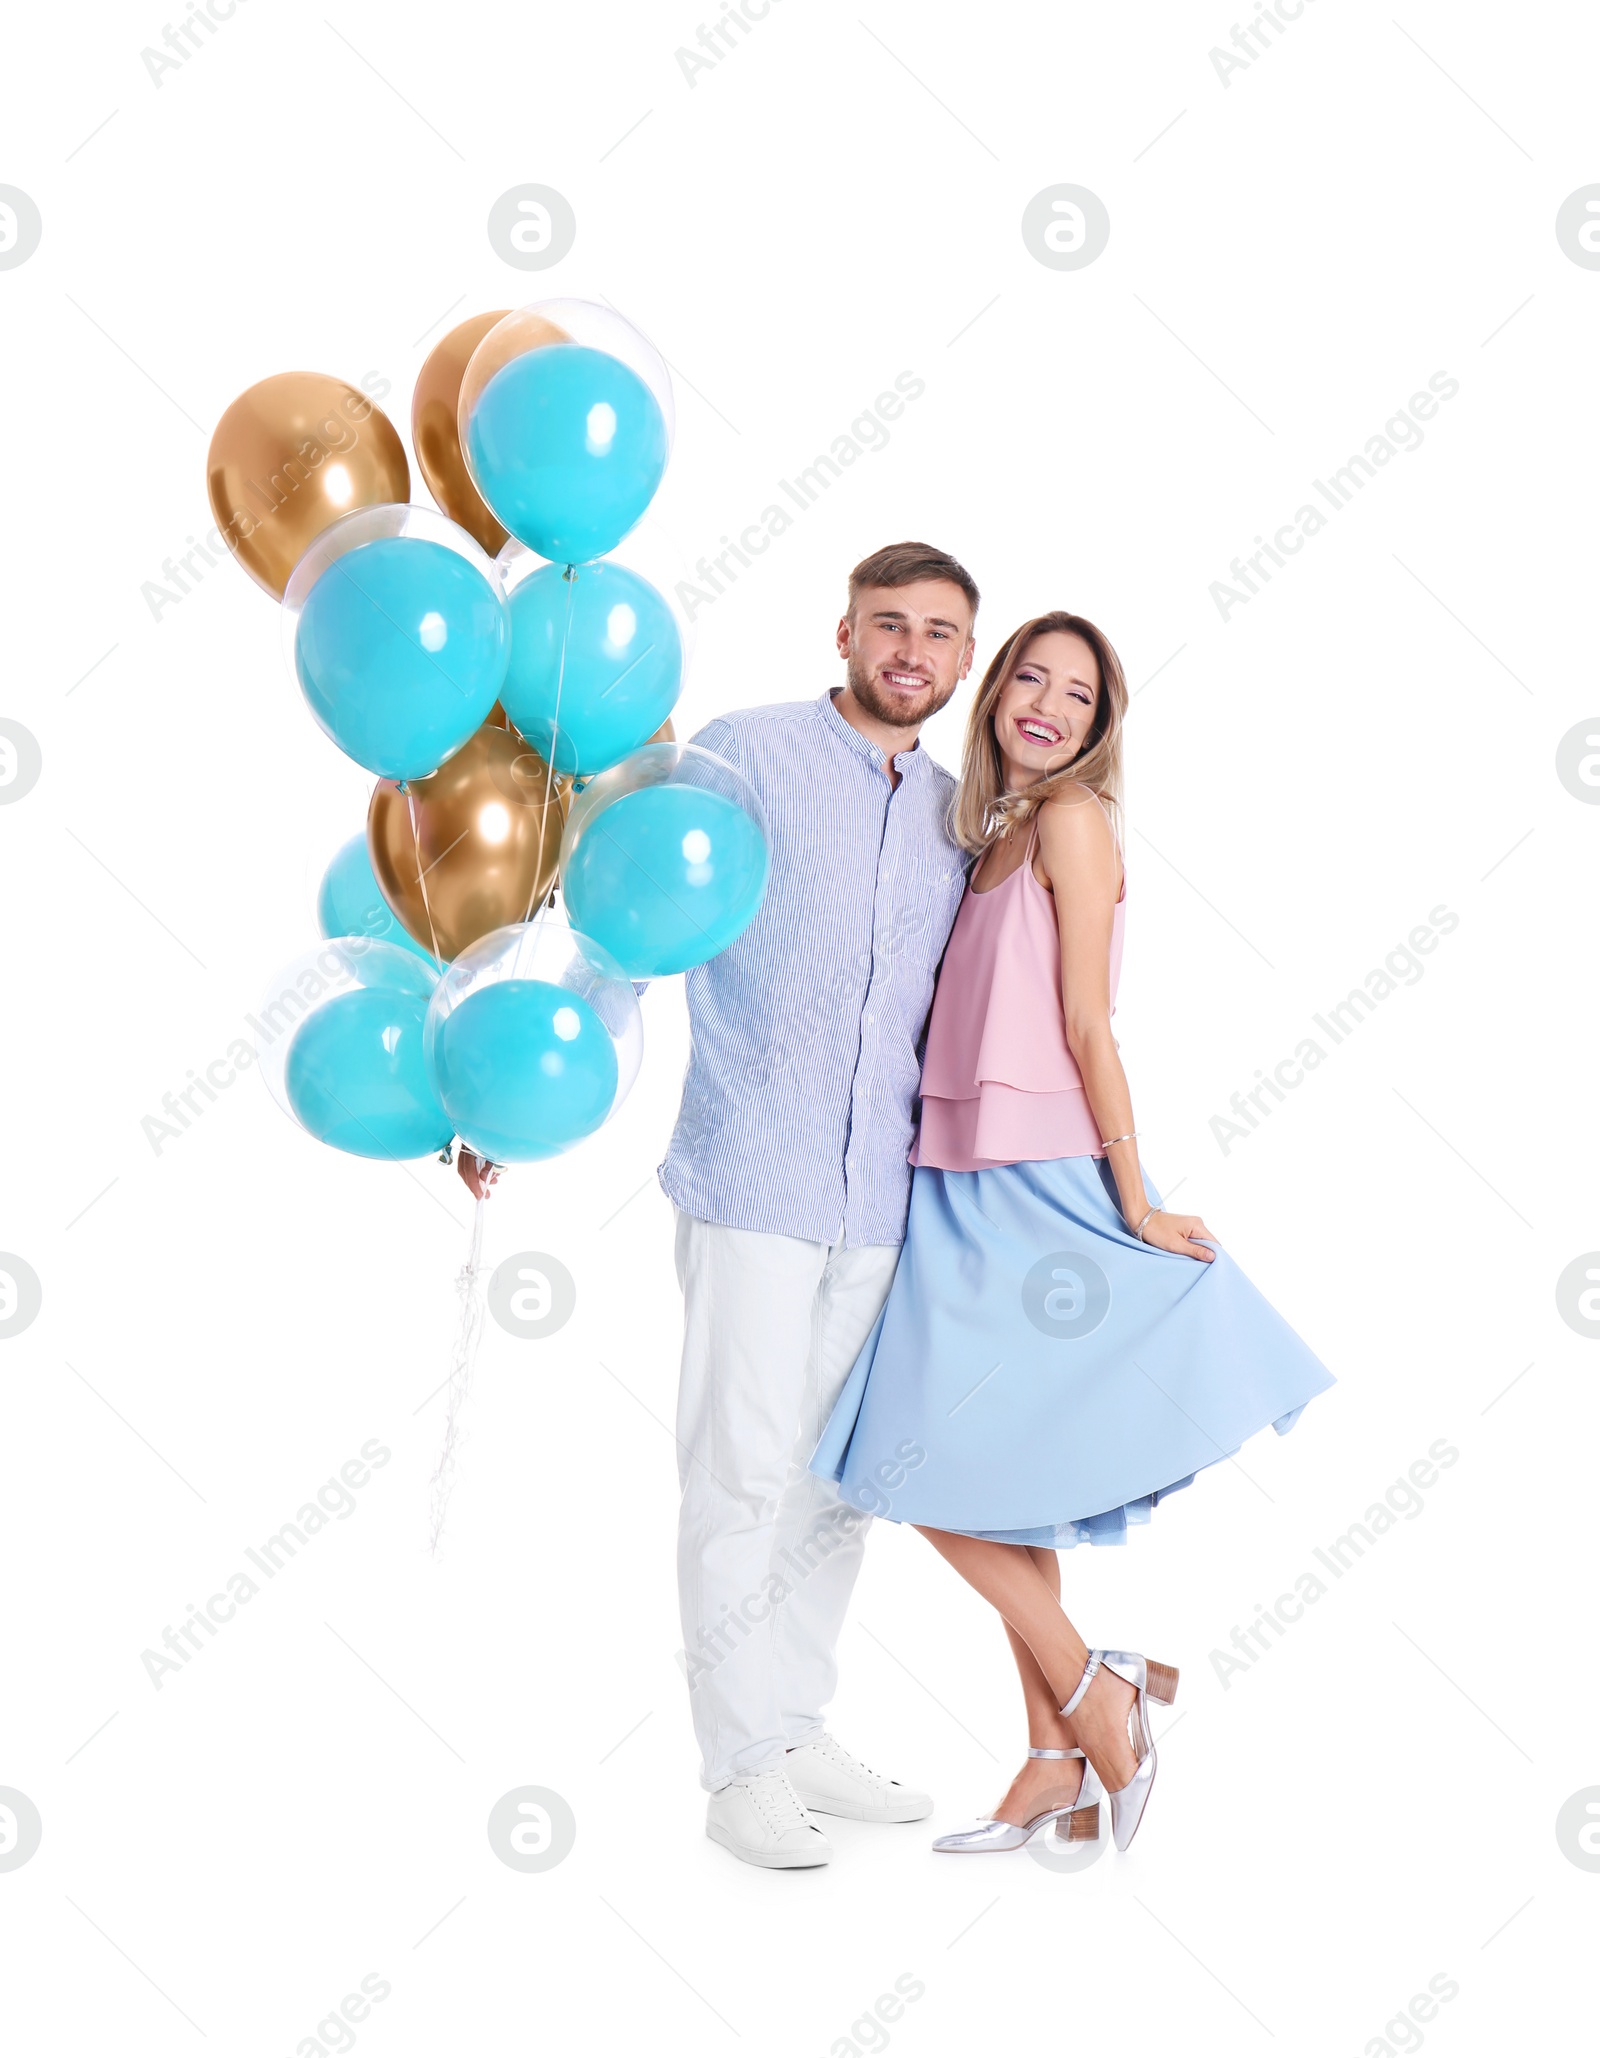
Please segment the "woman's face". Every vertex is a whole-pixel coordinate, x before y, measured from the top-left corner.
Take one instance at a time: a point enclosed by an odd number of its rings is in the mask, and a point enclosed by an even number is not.
[[[1077,633],[1052,631],[1031,638],[996,700],[992,720],[1008,789],[1015,790],[1031,785],[1068,764],[1079,752],[1091,731],[1101,692],[1098,663],[1090,645]]]

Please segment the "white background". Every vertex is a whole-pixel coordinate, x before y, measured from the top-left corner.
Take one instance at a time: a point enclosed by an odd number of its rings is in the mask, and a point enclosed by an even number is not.
[[[41,1811],[38,1855],[0,1878],[8,2027],[20,2052],[583,2050],[952,2051],[983,2045],[1489,2054],[1589,2020],[1599,1878],[1558,1848],[1557,1809],[1600,1778],[1592,1715],[1597,1346],[1558,1314],[1557,1275],[1598,1243],[1593,1081],[1595,809],[1557,781],[1558,741],[1597,712],[1592,578],[1597,275],[1557,247],[1556,208],[1599,174],[1592,103],[1600,30],[1581,10],[1317,1],[1226,86],[1210,61],[1231,9],[773,5],[736,51],[688,84],[695,9],[240,4],[200,52],[153,84],[160,8],[24,9],[10,28],[1,173],[40,207],[41,247],[0,281],[5,357],[5,714],[39,738],[44,775],[0,820],[6,894],[8,1131],[0,1237],[43,1281],[42,1314],[0,1348],[7,1615],[0,1777]],[[1152,1811],[1132,1852],[1062,1876],[1020,1855],[958,1865],[927,1839],[995,1802],[1025,1740],[1000,1630],[914,1534],[879,1525],[846,1635],[834,1728],[865,1759],[936,1794],[932,1825],[831,1825],[836,1863],[810,1875],[761,1875],[708,1843],[676,1650],[672,1411],[680,1312],[658,1164],[687,1055],[680,981],[648,991],[644,1074],[613,1123],[564,1160],[510,1174],[489,1208],[487,1258],[550,1251],[577,1279],[577,1314],[546,1344],[487,1330],[442,1560],[426,1555],[427,1500],[470,1203],[442,1166],[382,1167],[318,1149],[245,1077],[157,1154],[140,1122],[230,1044],[273,970],[313,942],[315,880],[363,818],[368,781],[317,731],[285,670],[272,603],[228,563],[155,619],[141,590],[204,524],[209,429],[245,384],[293,366],[384,379],[403,435],[416,368],[452,321],[553,293],[609,297],[676,368],[679,438],[656,512],[690,562],[758,513],[903,370],[927,392],[701,620],[678,733],[724,708],[821,691],[849,564],[904,535],[954,550],[983,586],[979,664],[1023,615],[1067,605],[1105,625],[1129,669],[1130,918],[1118,1024],[1151,1174],[1208,1221],[1339,1378],[1288,1439],[1261,1438],[1162,1509],[1126,1548],[1065,1558],[1067,1604],[1087,1634],[1182,1666]],[[323,1534],[158,1692],[140,1658],[373,1436],[394,1454]],[[1271,584],[1224,622],[1207,590],[1441,370],[1460,393]],[[1211,1120],[1441,903],[1460,926],[1256,1132],[1224,1154]],[[1212,1656],[1441,1437],[1460,1459],[1255,1665],[1222,1681]],[[485,235],[492,202],[526,180],[568,196],[578,241],[553,271],[513,271]],[[502,1865],[484,1833],[492,1803],[522,1784],[558,1791],[579,1825],[571,1856],[537,1875]],[[1105,201],[1110,247],[1086,270],[1047,270],[1022,244],[1023,206],[1065,180]],[[392,1989],[353,2033],[326,2018],[372,1972]],[[1395,2017],[1439,1974],[1460,1989],[1420,2030]],[[868,2013],[903,1975],[926,1990],[887,2028]],[[965,696],[928,733],[953,765]]]

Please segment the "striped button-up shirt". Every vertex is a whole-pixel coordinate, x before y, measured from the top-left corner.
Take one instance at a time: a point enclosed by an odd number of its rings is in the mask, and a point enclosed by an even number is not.
[[[754,786],[765,811],[771,843],[771,876],[762,907],[740,938],[685,979],[693,1043],[680,1113],[659,1177],[665,1193],[686,1213],[716,1223],[849,1246],[898,1244],[904,1235],[920,1054],[937,969],[964,888],[967,859],[946,825],[955,782],[920,746],[894,756],[900,780],[891,788],[881,750],[845,721],[826,692],[819,699],[740,711],[712,720],[692,740],[733,764]]]

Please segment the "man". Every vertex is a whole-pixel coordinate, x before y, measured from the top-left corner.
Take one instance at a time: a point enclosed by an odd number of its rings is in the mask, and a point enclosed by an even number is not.
[[[809,1811],[871,1821],[913,1821],[931,1812],[932,1800],[868,1770],[825,1733],[822,1712],[836,1685],[835,1648],[871,1521],[805,1470],[824,1422],[886,1299],[905,1225],[919,1056],[935,975],[963,891],[965,858],[946,826],[955,781],[918,746],[918,731],[970,671],[978,588],[954,558],[918,542],[882,548],[853,569],[836,643],[847,670],[843,690],[717,717],[694,737],[749,778],[766,811],[773,861],[764,905],[735,944],[686,976],[692,1047],[678,1122],[658,1176],[677,1210],[676,1259],[686,1307],[679,1413],[679,1581],[686,1668],[708,1802],[707,1834],[747,1862],[777,1869],[824,1864],[832,1849]]]

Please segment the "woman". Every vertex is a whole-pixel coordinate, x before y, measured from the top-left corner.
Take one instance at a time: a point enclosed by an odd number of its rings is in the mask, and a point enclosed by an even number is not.
[[[1025,622],[990,663],[969,717],[953,831],[977,859],[950,938],[930,1016],[907,1233],[890,1297],[845,1386],[811,1465],[855,1505],[915,1526],[1001,1615],[1020,1675],[1029,1724],[1029,1758],[992,1816],[935,1842],[936,1851],[1015,1849],[1050,1822],[1071,1838],[1098,1837],[1101,1783],[1110,1796],[1115,1844],[1126,1849],[1143,1814],[1157,1762],[1146,1702],[1173,1699],[1177,1672],[1132,1652],[1089,1648],[1061,1607],[1057,1547],[1125,1540],[1126,1527],[1270,1422],[1282,1434],[1332,1377],[1226,1256],[1201,1218],[1164,1209],[1139,1161],[1131,1099],[1110,1021],[1121,955],[1125,897],[1120,835],[1121,735],[1128,694],[1117,653],[1090,621],[1059,611]]]

